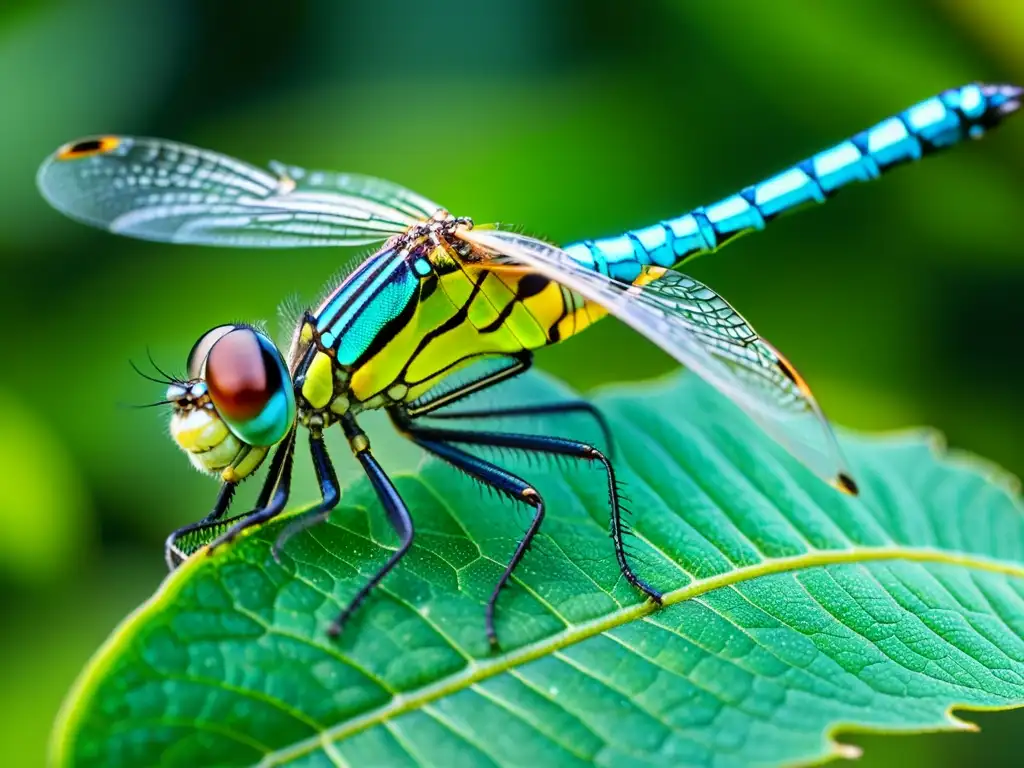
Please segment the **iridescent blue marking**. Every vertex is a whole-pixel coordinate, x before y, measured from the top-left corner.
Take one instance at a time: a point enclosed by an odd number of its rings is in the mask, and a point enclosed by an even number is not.
[[[599,251],[610,265],[635,256],[632,243],[624,234],[616,237],[593,241],[591,247]]]
[[[333,331],[335,335],[340,337],[358,313],[363,311],[364,296],[373,296],[384,287],[396,272],[401,269],[408,273],[407,266],[403,260],[394,259],[381,268],[369,279],[357,286],[353,286],[347,293],[352,299],[337,316],[327,326]]]
[[[678,262],[688,252],[711,249],[714,245],[706,240],[704,234],[705,230],[698,221],[695,213],[687,213],[680,217],[664,222],[673,235],[672,246]],[[700,214],[702,219],[704,214]]]
[[[831,149],[820,153],[812,158],[811,163],[812,169],[824,191],[828,193],[846,184],[856,181],[865,181],[870,180],[859,164],[862,154],[855,144],[851,141],[847,141]]]
[[[424,277],[428,276],[431,272],[431,266],[427,259],[423,258],[418,258],[414,261],[413,266],[414,270],[419,276]]]
[[[949,109],[939,99],[935,98],[913,107],[905,113],[908,122],[913,130],[920,135],[922,139],[937,147],[951,146],[963,139],[963,122],[954,109]]]
[[[320,312],[317,319],[317,330],[322,332],[327,328],[344,305],[352,295],[353,291],[357,290],[371,278],[381,260],[377,258],[370,258],[342,283],[336,291],[332,299]]]
[[[776,175],[713,204],[620,236],[570,245],[565,250],[584,266],[629,282],[646,266],[671,266],[693,256],[709,252],[742,233],[763,228],[767,220],[811,202],[822,202],[833,192],[852,183],[870,180],[898,165],[919,159],[929,153],[980,135],[1020,107],[1022,90],[1018,86],[969,84],[928,99]]]
[[[595,262],[590,247],[584,243],[578,243],[568,246],[564,249],[573,259],[591,269],[595,269]]]
[[[348,276],[336,290],[333,296],[317,317],[317,331],[322,332],[335,322],[339,313],[349,303],[362,292],[370,288],[370,284],[375,281],[381,271],[387,272],[403,260],[396,257],[395,251],[390,249],[378,253],[368,259],[360,265],[358,269]]]
[[[662,266],[668,266],[675,262],[675,258],[668,238],[669,232],[663,224],[656,224],[649,227],[634,231],[634,235],[643,248],[651,263]]]
[[[419,281],[415,273],[404,260],[396,260],[395,268],[388,270],[388,277],[375,288],[359,298],[331,328],[339,339],[336,358],[339,364],[347,366],[354,365],[374,341],[378,339],[381,331],[387,323],[398,317],[416,295]]]
[[[872,130],[868,136],[868,149],[880,168],[885,168],[908,159],[918,159],[922,153],[921,145],[917,138],[911,135],[904,121],[895,117],[884,122]]]
[[[960,92],[959,107],[962,112],[969,118],[975,118],[983,114],[986,107],[986,103],[981,90],[977,85],[963,87]]]
[[[744,197],[738,194],[706,208],[707,220],[714,226],[717,232],[725,232],[729,233],[742,231],[753,228],[759,229],[764,227],[764,215]]]
[[[599,272],[607,274],[608,270],[607,261],[603,253],[596,249],[591,241],[585,241],[582,245],[586,248],[588,255],[591,268]]]
[[[823,201],[824,195],[819,185],[808,172],[801,168],[793,168],[754,187],[753,194],[755,204],[760,211],[762,218],[758,229],[764,228],[765,219],[776,216],[783,212],[812,201]]]
[[[950,115],[945,106],[939,98],[932,98],[910,108],[905,113],[907,122],[914,131],[926,130],[929,126],[944,123],[951,117],[955,120],[955,116]],[[881,124],[884,125],[891,120]]]
[[[607,264],[606,273],[617,279],[631,282],[639,273],[640,265],[639,261],[640,255],[635,252],[633,242],[626,234],[621,236],[594,241],[591,245],[592,249],[603,256]],[[629,277],[631,273],[633,277]]]

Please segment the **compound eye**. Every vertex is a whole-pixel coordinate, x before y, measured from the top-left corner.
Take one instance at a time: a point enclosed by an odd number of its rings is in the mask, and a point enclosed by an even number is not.
[[[194,348],[193,353],[199,350],[205,363],[203,374],[211,399],[219,415],[239,439],[252,446],[269,446],[275,444],[288,432],[295,418],[294,394],[286,366],[280,352],[266,337],[251,328],[240,326],[222,327],[206,334]],[[204,350],[203,346],[212,334],[227,329],[213,338]],[[189,367],[192,376],[193,358],[190,354]]]
[[[205,379],[205,369],[209,353],[216,342],[230,332],[245,327],[232,324],[216,327],[205,333],[196,343],[188,355],[187,364],[189,379]]]

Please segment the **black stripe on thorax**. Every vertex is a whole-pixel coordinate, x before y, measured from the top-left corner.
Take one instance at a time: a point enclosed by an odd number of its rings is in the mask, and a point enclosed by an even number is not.
[[[501,328],[509,318],[517,303],[521,303],[525,300],[542,292],[550,283],[550,279],[535,273],[530,273],[521,278],[518,282],[514,296],[502,309],[495,320],[478,330],[482,334],[493,333]]]

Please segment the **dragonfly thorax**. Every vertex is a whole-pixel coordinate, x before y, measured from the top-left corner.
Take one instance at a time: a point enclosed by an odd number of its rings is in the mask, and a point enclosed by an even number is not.
[[[444,208],[438,208],[430,218],[422,222],[412,225],[404,234],[396,236],[389,241],[388,245],[400,253],[407,253],[424,241],[428,241],[439,247],[444,243],[450,247],[456,242],[455,233],[459,227],[473,229],[473,220],[469,217],[456,217]]]
[[[373,368],[360,363],[361,357],[347,364],[343,356],[348,348],[341,337],[332,340],[330,335],[318,331],[316,317],[307,313],[296,335],[297,343],[293,345],[291,357],[298,423],[312,429],[323,429],[336,421],[343,415],[395,405],[406,402],[411,389],[400,380],[394,380],[372,392],[366,387],[367,372]],[[380,341],[375,338],[370,340],[369,348]]]

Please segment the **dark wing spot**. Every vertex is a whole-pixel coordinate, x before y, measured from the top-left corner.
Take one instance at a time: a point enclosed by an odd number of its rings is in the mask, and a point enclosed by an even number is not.
[[[812,394],[806,382],[795,369],[780,353],[776,352],[778,357],[777,361],[777,365],[779,369],[797,388],[805,397],[811,398]]]
[[[97,139],[93,139],[76,143],[68,150],[69,154],[80,154],[99,150],[102,146],[102,142]]]
[[[859,493],[859,488],[855,481],[848,475],[841,473],[836,477],[835,484],[840,491],[852,496],[857,496]]]
[[[56,154],[57,159],[65,160],[76,159],[92,155],[110,152],[120,144],[120,140],[113,136],[104,136],[95,138],[85,139],[65,145]]]
[[[799,386],[799,382],[795,373],[795,372],[790,365],[785,359],[780,358],[778,361],[778,367],[785,376],[794,384]]]

